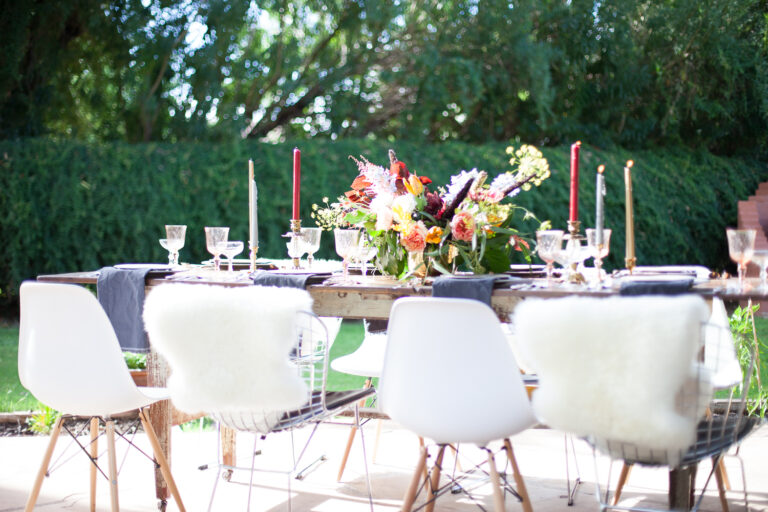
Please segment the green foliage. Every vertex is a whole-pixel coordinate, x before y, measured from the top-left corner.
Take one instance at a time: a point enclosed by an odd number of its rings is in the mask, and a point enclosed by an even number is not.
[[[509,169],[504,143],[473,145],[457,142],[431,146],[416,142],[389,143],[368,140],[310,141],[269,145],[250,141],[217,144],[162,144],[87,143],[41,138],[0,141],[0,209],[5,216],[0,234],[0,286],[5,292],[1,300],[7,305],[16,301],[20,283],[41,274],[91,270],[123,262],[163,262],[167,255],[157,242],[164,235],[164,224],[188,224],[186,245],[181,251],[181,261],[197,262],[210,258],[204,247],[204,225],[229,225],[231,240],[248,240],[247,159],[254,159],[259,195],[260,257],[286,257],[285,240],[280,236],[288,230],[292,196],[292,148],[297,144],[302,151],[302,214],[304,226],[312,226],[310,206],[326,197],[334,198],[348,190],[358,170],[348,156],[366,155],[375,163],[387,162],[387,148],[392,147],[413,172],[431,177],[435,183],[447,183],[453,173],[475,167],[494,175]],[[606,164],[606,227],[613,229],[611,253],[606,264],[614,268],[624,264],[624,190],[622,170],[625,161],[632,158],[638,264],[703,264],[720,271],[729,264],[724,228],[736,224],[737,201],[746,199],[768,175],[768,166],[754,160],[717,158],[706,152],[677,148],[653,151],[602,150],[585,143],[581,152],[580,217],[585,228],[594,225],[595,184],[593,171],[600,164]],[[568,148],[542,148],[553,175],[539,187],[514,199],[521,206],[535,213],[540,220],[551,220],[554,228],[564,228],[568,212],[569,178]],[[332,237],[325,233],[318,259],[334,256]]]
[[[768,151],[768,23],[765,0],[592,1],[582,0],[412,0],[230,2],[226,0],[147,0],[140,2],[82,0],[9,2],[0,25],[4,56],[0,61],[0,137],[52,135],[103,141],[233,141],[243,136],[272,141],[320,136],[332,139],[350,137],[421,141],[459,140],[469,142],[504,141],[517,137],[540,146],[564,144],[578,139],[597,145],[639,148],[682,145],[727,155]]]
[[[126,364],[129,369],[146,369],[146,354],[142,353],[124,352],[123,353]]]
[[[50,433],[55,423],[62,414],[48,407],[43,405],[40,411],[30,416],[27,420],[27,424],[30,430],[35,433],[38,434],[46,435]]]
[[[768,387],[763,386],[764,373],[761,368],[761,360],[768,352],[768,344],[758,338],[755,319],[755,314],[761,305],[757,304],[749,308],[738,306],[729,319],[730,328],[734,338],[738,358],[744,375],[751,371],[749,386],[748,390],[740,389],[741,393],[747,393],[748,400],[747,413],[764,417],[768,411]],[[754,366],[751,367],[753,352],[757,355],[754,361]]]

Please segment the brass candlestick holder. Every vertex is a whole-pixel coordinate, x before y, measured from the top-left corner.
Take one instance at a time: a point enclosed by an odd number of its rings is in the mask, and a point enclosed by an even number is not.
[[[255,272],[256,268],[256,264],[258,249],[258,244],[254,245],[251,245],[250,248],[249,258],[250,260],[250,264],[249,268],[251,273]]]
[[[631,276],[632,273],[633,275],[633,270],[635,267],[637,262],[636,257],[628,257],[630,258],[625,258],[625,264]]]
[[[568,220],[568,234],[563,237],[567,240],[566,245],[566,253],[570,255],[574,251],[581,251],[581,241],[586,238],[580,233],[580,221],[576,220],[572,221]],[[576,258],[569,263],[570,268],[567,279],[569,283],[576,284],[582,284],[586,282],[585,277],[578,270],[578,265],[581,260],[579,259],[580,255],[576,254]],[[578,244],[578,247],[573,247],[573,244]]]

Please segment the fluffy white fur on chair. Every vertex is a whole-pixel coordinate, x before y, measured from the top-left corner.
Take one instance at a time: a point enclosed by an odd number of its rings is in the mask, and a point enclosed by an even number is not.
[[[307,400],[307,386],[287,359],[296,342],[296,316],[298,311],[311,309],[312,299],[306,291],[292,288],[258,287],[225,287],[190,284],[164,284],[152,290],[145,301],[144,320],[151,344],[167,361],[171,371],[168,386],[174,405],[182,411],[191,412],[292,409],[300,406]]]
[[[526,300],[515,309],[514,324],[525,357],[539,373],[540,385],[533,398],[534,409],[541,420],[552,427],[578,435],[633,444],[650,449],[674,452],[687,449],[695,439],[696,414],[680,409],[680,392],[690,386],[697,368],[696,358],[702,342],[701,329],[708,317],[708,309],[702,299],[694,296],[672,297],[656,297],[572,298],[545,300]],[[708,394],[705,386],[694,390]],[[699,397],[694,397],[695,404],[700,403]]]

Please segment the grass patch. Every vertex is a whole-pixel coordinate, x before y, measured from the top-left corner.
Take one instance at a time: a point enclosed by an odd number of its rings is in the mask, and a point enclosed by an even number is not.
[[[19,330],[17,326],[1,326],[0,331],[0,412],[43,411],[43,405],[28,392],[19,382],[18,371],[18,334]]]

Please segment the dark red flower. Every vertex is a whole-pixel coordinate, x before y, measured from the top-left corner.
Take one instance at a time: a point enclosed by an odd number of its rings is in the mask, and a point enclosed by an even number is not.
[[[444,201],[437,192],[427,192],[425,196],[426,198],[426,205],[424,209],[425,212],[433,216],[436,216],[444,206]]]

